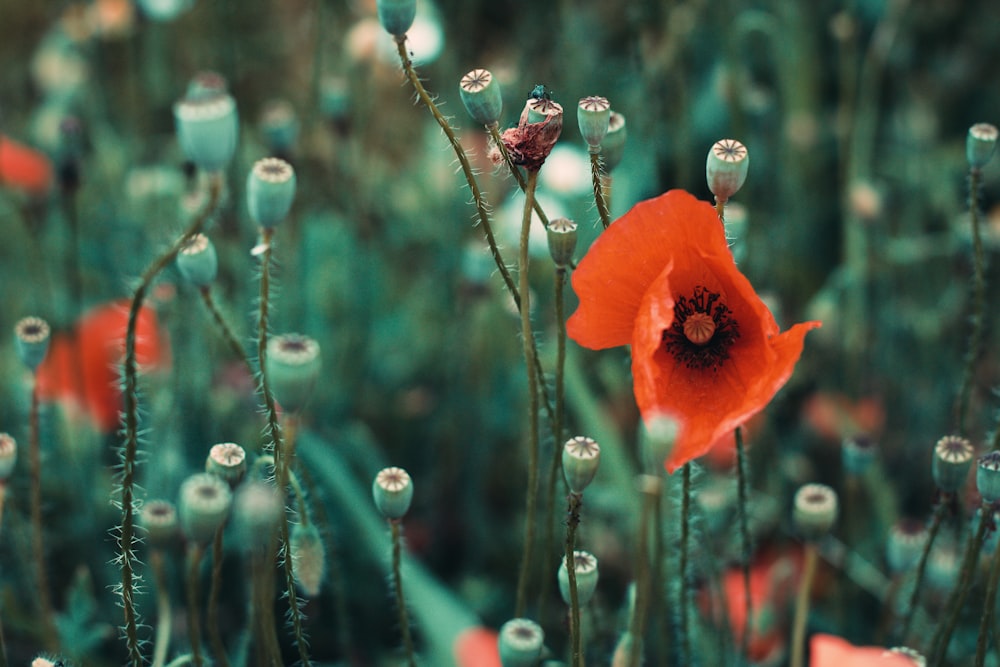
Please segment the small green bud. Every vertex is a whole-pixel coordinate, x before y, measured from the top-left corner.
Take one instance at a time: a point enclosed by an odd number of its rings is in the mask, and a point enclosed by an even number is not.
[[[293,106],[289,101],[282,99],[275,99],[266,103],[261,111],[259,123],[259,128],[269,152],[287,154],[293,147],[299,135],[299,120]]]
[[[235,100],[225,92],[202,96],[189,95],[173,106],[177,137],[184,155],[200,169],[210,172],[221,171],[233,157],[238,139],[238,118]]]
[[[605,170],[609,173],[619,165],[624,155],[625,144],[627,139],[626,117],[620,113],[612,111],[610,116],[608,130],[601,144],[601,153]]]
[[[960,490],[965,483],[974,458],[974,448],[968,440],[959,436],[951,435],[941,438],[935,445],[932,461],[932,477],[940,490],[947,493],[954,493]]]
[[[805,540],[816,540],[826,535],[832,527],[837,517],[838,509],[838,500],[836,492],[828,486],[820,484],[806,484],[799,489],[795,496],[793,510],[793,524]]]
[[[382,470],[377,474],[373,483],[373,496],[376,506],[385,518],[392,520],[401,519],[408,512],[413,496],[413,484],[410,476],[404,469],[397,467],[389,467]]]
[[[217,275],[218,263],[216,251],[212,242],[206,235],[199,233],[192,237],[180,250],[176,258],[177,267],[184,280],[199,288],[209,287],[214,281]]]
[[[498,646],[501,663],[503,667],[535,667],[540,657],[544,641],[544,633],[541,627],[535,622],[525,618],[516,618],[506,622],[500,629],[498,641]]]
[[[51,330],[47,322],[39,317],[24,317],[15,324],[15,345],[21,362],[33,372],[37,369],[43,360],[48,350]]]
[[[611,114],[610,102],[605,98],[596,96],[583,97],[579,102],[577,112],[578,122],[581,134],[593,153],[598,152],[604,138],[608,132]]]
[[[486,126],[491,126],[499,121],[502,109],[502,99],[500,85],[492,73],[485,69],[473,69],[460,79],[460,95],[463,103],[468,113],[476,122]]]
[[[894,574],[902,574],[910,570],[919,560],[928,537],[928,532],[920,522],[910,519],[903,519],[892,526],[889,532],[886,548],[886,560],[890,571]]]
[[[706,175],[709,188],[718,201],[725,202],[741,188],[747,178],[749,163],[749,156],[746,147],[738,141],[730,139],[725,139],[715,143],[709,151],[706,166]]]
[[[875,459],[877,446],[874,440],[866,434],[856,434],[843,439],[842,446],[842,461],[845,471],[848,475],[857,476],[863,474]]]
[[[572,263],[577,243],[577,231],[578,227],[576,223],[566,218],[556,218],[551,220],[546,228],[549,252],[557,268],[564,269]]]
[[[379,19],[383,26],[389,33],[398,38],[406,33],[414,21],[416,10],[416,0],[377,0],[376,5]]]
[[[182,530],[189,540],[204,544],[212,540],[217,529],[225,523],[232,499],[232,495],[228,484],[218,477],[207,473],[197,473],[189,477],[181,486],[178,508],[178,513]]]
[[[246,454],[244,448],[235,443],[228,442],[213,445],[206,460],[206,472],[217,476],[227,482],[231,488],[237,487],[244,477],[247,469]]]
[[[179,535],[179,524],[177,512],[174,504],[166,500],[149,500],[143,504],[137,521],[147,532],[149,544],[154,548],[164,549],[175,544]]]
[[[990,504],[1000,501],[1000,451],[992,451],[978,458],[977,477],[977,487],[983,503]]]
[[[0,487],[5,483],[12,473],[16,463],[17,455],[17,448],[15,439],[7,433],[0,433]]]
[[[995,151],[998,137],[998,128],[990,123],[978,123],[971,126],[967,136],[966,151],[967,159],[971,169],[979,169],[986,165],[991,159]]]
[[[325,574],[325,547],[318,531],[313,524],[295,524],[292,529],[290,539],[290,553],[293,560],[293,571],[295,582],[304,596],[311,598],[315,597],[319,594]]]
[[[313,392],[321,370],[320,348],[317,342],[310,337],[294,333],[270,337],[267,346],[266,369],[270,386],[276,399],[283,409],[292,412],[300,412],[308,402]]]
[[[565,478],[571,492],[581,494],[594,478],[600,461],[600,448],[597,442],[588,437],[577,436],[565,442],[562,454],[562,465]]]
[[[574,551],[575,571],[578,604],[582,606],[587,604],[594,594],[598,581],[598,563],[597,558],[587,551]],[[562,598],[568,606],[571,602],[569,584],[569,575],[565,555],[561,562],[558,572],[558,581]]]
[[[296,179],[295,172],[291,165],[283,160],[271,157],[262,159],[255,163],[248,176],[247,185],[247,205],[251,217],[256,224],[264,228],[272,228],[281,222],[287,215],[294,199],[296,188]]]

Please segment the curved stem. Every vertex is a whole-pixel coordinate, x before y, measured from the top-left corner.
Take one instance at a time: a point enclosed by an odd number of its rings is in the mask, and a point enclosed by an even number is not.
[[[196,667],[201,667],[202,664],[198,591],[200,563],[204,550],[203,544],[192,544],[188,553],[188,565],[186,585],[188,609],[188,635],[192,653],[193,662]]]
[[[121,498],[122,520],[118,540],[119,544],[122,579],[121,586],[122,605],[124,614],[124,631],[129,661],[136,667],[141,667],[144,663],[138,632],[138,618],[134,603],[134,568],[135,556],[133,549],[135,539],[134,512],[135,478],[137,459],[139,424],[138,413],[138,372],[135,348],[138,319],[145,297],[156,276],[173,261],[180,250],[192,237],[200,231],[217,206],[222,188],[222,175],[216,172],[210,179],[209,200],[205,208],[168,250],[150,265],[142,275],[130,305],[125,341],[124,374],[124,424],[125,440],[121,457]]]
[[[216,530],[212,547],[212,571],[207,613],[207,620],[209,637],[216,662],[222,667],[229,667],[229,663],[222,640],[218,622],[218,605],[221,586],[223,555],[223,540],[224,524]]]
[[[592,150],[590,156],[592,182],[595,201],[604,229],[606,229],[610,226],[611,222],[608,206],[604,194],[602,184],[602,170],[600,160],[600,153]]]
[[[530,313],[529,272],[529,243],[532,203],[537,183],[538,171],[530,171],[528,175],[520,238],[518,270],[521,298],[521,330],[528,384],[528,449],[529,459],[528,482],[526,490],[526,511],[523,550],[517,589],[515,617],[523,617],[534,546],[538,475],[539,439],[539,407],[538,384],[535,368],[536,361]]]
[[[219,310],[211,293],[210,288],[206,286],[199,290],[202,300],[212,317],[224,339],[236,357],[244,363],[253,377],[255,370],[243,346],[236,337],[231,328]]]
[[[742,434],[742,427],[738,427],[735,431],[735,439],[737,456],[738,514],[741,539],[741,564],[743,579],[745,610],[745,622],[740,642],[740,651],[743,656],[747,655],[754,620],[750,587],[750,565],[752,546],[748,518],[748,487],[746,454]]]
[[[804,656],[805,632],[808,615],[811,589],[816,570],[818,552],[815,544],[810,542],[805,545],[805,560],[804,571],[798,587],[793,625],[793,631],[791,667],[802,667]]]
[[[980,354],[982,343],[983,322],[985,306],[984,252],[981,237],[978,205],[980,174],[980,170],[973,167],[970,171],[970,191],[969,198],[970,216],[973,244],[973,255],[974,269],[972,289],[973,295],[973,311],[971,321],[972,327],[969,336],[961,385],[955,408],[959,435],[965,435],[965,425],[976,363]]]
[[[164,556],[162,550],[154,548],[150,555],[150,562],[157,593],[157,618],[155,644],[152,667],[163,667],[169,650],[170,640],[172,629],[172,608],[169,590],[167,586],[164,564]]]
[[[582,494],[571,491],[568,496],[567,521],[567,528],[565,544],[565,563],[567,571],[570,596],[570,611],[569,626],[571,649],[571,667],[582,667],[583,663],[580,612],[576,574],[575,551],[575,541],[576,529],[580,520],[580,508],[582,504]]]
[[[58,643],[58,635],[54,621],[52,601],[47,571],[44,543],[42,508],[42,490],[41,479],[42,473],[40,436],[39,429],[39,399],[37,385],[37,374],[32,379],[31,402],[29,416],[29,449],[31,489],[30,498],[31,540],[37,592],[37,602],[41,620],[42,643],[51,650],[55,649]]]
[[[1000,581],[1000,549],[993,554],[993,560],[990,570],[990,574],[987,586],[984,605],[979,628],[975,661],[975,667],[983,667],[985,662],[986,650],[989,642],[988,637],[992,620],[995,613],[998,588]]]
[[[415,655],[403,588],[403,582],[401,568],[401,549],[400,520],[389,520],[392,536],[392,563],[396,603],[403,641],[409,667],[416,667]]]
[[[928,537],[924,545],[918,564],[913,588],[908,601],[900,635],[900,640],[905,643],[916,611],[919,596],[931,550],[943,521],[947,505],[946,499],[942,498],[938,503],[933,514],[928,532]]]

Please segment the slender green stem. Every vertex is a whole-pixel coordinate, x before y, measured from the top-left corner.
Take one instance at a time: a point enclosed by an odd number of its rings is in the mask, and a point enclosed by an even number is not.
[[[947,506],[947,498],[941,498],[935,508],[928,531],[928,536],[923,548],[917,567],[913,588],[908,601],[901,629],[900,640],[905,643],[918,605],[919,596],[931,550],[943,522]]]
[[[229,667],[229,663],[221,636],[218,620],[218,606],[221,587],[223,556],[223,540],[224,524],[216,530],[212,547],[212,571],[207,613],[207,621],[209,637],[215,660],[220,667]]]
[[[570,609],[569,626],[571,649],[571,667],[583,667],[583,660],[580,613],[576,573],[575,542],[576,529],[580,521],[580,509],[582,505],[582,494],[571,491],[568,495],[567,520],[567,527],[565,545],[565,563],[567,571],[570,596]]]
[[[816,570],[818,558],[818,551],[815,543],[809,542],[805,545],[805,558],[804,571],[798,587],[793,625],[793,631],[791,667],[803,667],[806,623],[808,616],[811,589]]]
[[[720,220],[724,223],[724,211],[727,200],[716,197],[715,209]]]
[[[983,544],[986,532],[992,520],[992,510],[987,506],[982,506],[981,511],[981,516],[975,536],[967,544],[957,586],[953,589],[947,605],[947,615],[936,631],[931,644],[930,659],[929,664],[933,667],[945,664],[947,650],[975,573],[977,560]]]
[[[602,184],[602,171],[599,151],[591,150],[590,155],[592,182],[595,201],[601,220],[603,227],[606,229],[610,226],[611,222],[608,205],[605,199]]]
[[[135,483],[139,430],[138,407],[138,374],[136,352],[136,334],[139,315],[147,293],[157,275],[173,261],[180,250],[195,234],[199,233],[218,205],[222,187],[222,173],[216,173],[211,176],[209,188],[209,200],[205,208],[168,250],[151,264],[142,275],[130,305],[126,332],[123,370],[124,382],[124,423],[125,439],[121,460],[121,498],[122,520],[118,538],[122,578],[121,587],[122,604],[124,616],[124,630],[128,659],[134,667],[140,667],[145,663],[138,634],[138,618],[134,603],[135,555],[133,550],[134,544]]]
[[[984,254],[980,230],[980,221],[978,200],[979,196],[980,170],[973,167],[970,171],[970,190],[969,199],[970,217],[973,245],[973,256],[974,268],[972,289],[973,293],[973,309],[971,321],[972,327],[969,336],[961,385],[955,408],[959,435],[965,435],[965,425],[976,363],[980,355],[982,344],[983,323],[985,306]]]
[[[686,463],[682,469],[682,494],[680,548],[680,614],[681,664],[689,664],[691,653],[691,647],[689,629],[689,598],[688,594],[689,578],[688,566],[689,562],[691,496],[691,463]]]
[[[529,459],[528,482],[526,490],[526,509],[523,550],[517,589],[515,617],[523,616],[534,548],[538,478],[539,438],[539,403],[538,380],[535,370],[535,353],[530,313],[529,270],[529,244],[532,203],[537,183],[538,171],[530,171],[527,176],[527,184],[520,238],[518,270],[520,291],[522,297],[521,310],[521,329],[528,384],[528,449]]]
[[[41,618],[41,628],[43,644],[51,650],[55,650],[58,643],[58,635],[54,621],[53,609],[45,556],[42,509],[42,478],[41,448],[39,428],[39,400],[36,375],[33,379],[29,417],[29,450],[31,487],[30,500],[30,515],[32,527],[31,538],[37,593],[38,610]]]
[[[196,667],[201,667],[202,663],[200,627],[199,596],[198,596],[200,564],[205,546],[195,543],[190,546],[188,553],[188,564],[186,584],[188,609],[188,619],[187,626],[189,640],[191,647],[193,662]]]
[[[998,588],[1000,581],[1000,548],[993,555],[993,561],[991,567],[979,629],[975,662],[975,667],[984,667],[986,652],[989,641],[988,637],[995,613]]]
[[[654,506],[653,529],[653,550],[651,584],[654,593],[653,602],[665,599],[664,576],[664,563],[666,556],[666,548],[664,536],[664,504],[662,494]],[[653,611],[659,623],[660,655],[660,667],[667,667],[667,648],[666,644],[670,635],[668,619],[661,606]]]
[[[170,599],[170,593],[167,584],[164,562],[164,554],[160,549],[154,548],[150,555],[150,563],[156,588],[157,600],[157,616],[155,646],[153,656],[152,667],[164,667],[169,650],[170,640],[172,632],[172,607]]]
[[[651,591],[650,585],[649,546],[648,538],[655,505],[661,501],[662,481],[657,477],[644,475],[639,479],[642,486],[642,498],[636,550],[635,575],[635,603],[629,631],[634,643],[630,653],[628,667],[639,667],[644,650],[643,645]]]
[[[0,617],[0,667],[7,667],[8,663],[5,638],[3,630],[3,626],[2,617]],[[6,480],[0,480],[0,520],[2,520],[3,510],[7,487]]]
[[[255,375],[255,370],[243,346],[236,337],[231,328],[218,308],[212,295],[210,288],[206,286],[199,290],[202,300],[212,317],[218,328],[220,333],[236,357],[244,363],[250,372],[251,376]]]
[[[747,655],[754,622],[750,586],[750,565],[752,548],[748,517],[749,512],[748,501],[748,479],[746,455],[742,434],[742,427],[738,427],[735,431],[735,439],[737,455],[738,516],[741,539],[741,564],[743,580],[745,611],[745,623],[740,641],[740,652],[743,657]]]
[[[409,667],[416,667],[415,655],[403,587],[403,581],[401,567],[401,524],[399,520],[389,520],[392,536],[392,563],[394,584],[397,609],[404,647]]]

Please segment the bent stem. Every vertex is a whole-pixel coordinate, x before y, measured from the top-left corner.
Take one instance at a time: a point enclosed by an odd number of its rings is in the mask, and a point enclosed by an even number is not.
[[[220,333],[236,357],[244,363],[252,376],[256,373],[244,348],[235,335],[218,308],[212,295],[210,288],[206,286],[199,289],[202,300],[212,317],[219,330]]]
[[[389,519],[392,537],[392,564],[396,603],[404,647],[409,667],[416,667],[415,655],[403,588],[403,582],[401,568],[401,525],[399,520]]]
[[[595,201],[604,229],[607,229],[611,223],[608,205],[605,199],[602,184],[602,171],[599,150],[590,150],[590,157],[592,182]]]
[[[805,544],[805,558],[804,571],[798,587],[793,625],[792,654],[791,667],[802,667],[804,656],[805,633],[809,607],[811,589],[817,566],[818,552],[816,545],[810,541]]]
[[[135,483],[139,430],[138,405],[138,374],[136,354],[136,334],[139,314],[148,291],[157,275],[173,261],[180,250],[195,235],[199,233],[217,206],[222,188],[222,173],[212,173],[209,186],[209,200],[205,208],[168,250],[150,265],[142,275],[130,305],[125,341],[124,369],[124,426],[125,440],[121,457],[121,499],[122,519],[118,542],[122,577],[120,593],[124,615],[124,632],[129,661],[136,667],[145,664],[138,633],[138,618],[134,603],[135,583],[134,563],[136,559],[133,549],[134,543]]]
[[[172,631],[172,607],[166,579],[163,552],[159,549],[152,549],[150,556],[150,563],[157,592],[157,624],[152,667],[163,667],[169,650],[170,639]]]
[[[969,335],[961,386],[955,408],[959,435],[965,435],[965,424],[975,368],[981,350],[984,312],[985,308],[985,288],[983,248],[980,231],[980,224],[978,208],[980,169],[972,167],[970,171],[970,192],[969,196],[970,218],[973,243],[973,256],[974,268],[972,289],[973,295],[973,311],[971,319],[972,328]]]
[[[746,620],[740,642],[740,654],[747,657],[749,645],[749,640],[754,622],[750,586],[751,541],[748,518],[748,501],[747,464],[741,426],[735,430],[735,439],[737,455],[738,516],[741,539],[741,562]],[[722,205],[717,205],[720,210]]]
[[[917,567],[913,589],[908,601],[900,635],[900,640],[905,643],[913,620],[918,603],[919,595],[925,574],[930,552],[942,524],[948,502],[948,498],[941,498],[935,509],[928,532],[928,538],[925,543]]]
[[[221,588],[223,553],[223,540],[224,524],[217,528],[212,547],[212,571],[207,613],[209,639],[216,662],[222,667],[229,667],[229,663],[221,637],[218,621],[218,605]]]
[[[565,546],[565,563],[567,572],[570,597],[570,607],[569,628],[571,644],[571,667],[583,667],[580,611],[576,573],[575,542],[576,529],[580,520],[580,509],[582,505],[582,494],[571,491],[568,496],[567,519],[567,528]]]
[[[43,644],[51,650],[55,649],[58,643],[58,635],[54,621],[52,602],[46,564],[43,529],[41,476],[42,472],[39,424],[39,400],[37,384],[37,373],[32,377],[31,403],[29,417],[29,448],[31,491],[30,498],[30,516],[32,528],[32,536],[31,540],[36,581],[38,610],[41,615]]]
[[[538,171],[528,171],[520,238],[518,267],[520,292],[522,299],[520,311],[522,340],[528,381],[528,447],[529,459],[528,482],[526,492],[526,511],[523,550],[517,589],[515,617],[522,617],[524,612],[535,537],[535,521],[537,497],[539,444],[539,401],[537,376],[535,370],[536,360],[530,314],[529,271],[529,245],[532,204],[537,183]]]

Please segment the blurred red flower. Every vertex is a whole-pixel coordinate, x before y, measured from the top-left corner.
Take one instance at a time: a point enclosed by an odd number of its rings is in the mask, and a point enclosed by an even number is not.
[[[810,667],[913,667],[917,662],[905,655],[891,652],[885,648],[877,647],[856,647],[840,637],[824,634],[815,634],[810,641]]]
[[[727,245],[724,230],[712,206],[679,189],[640,203],[610,226],[592,246],[575,271],[571,282],[581,304],[567,323],[569,337],[586,348],[599,349],[631,344],[635,399],[645,421],[666,413],[679,422],[680,430],[674,449],[665,464],[669,472],[708,452],[717,441],[763,409],[791,375],[803,347],[805,334],[820,322],[801,323],[782,334],[769,310],[736,266]]]

